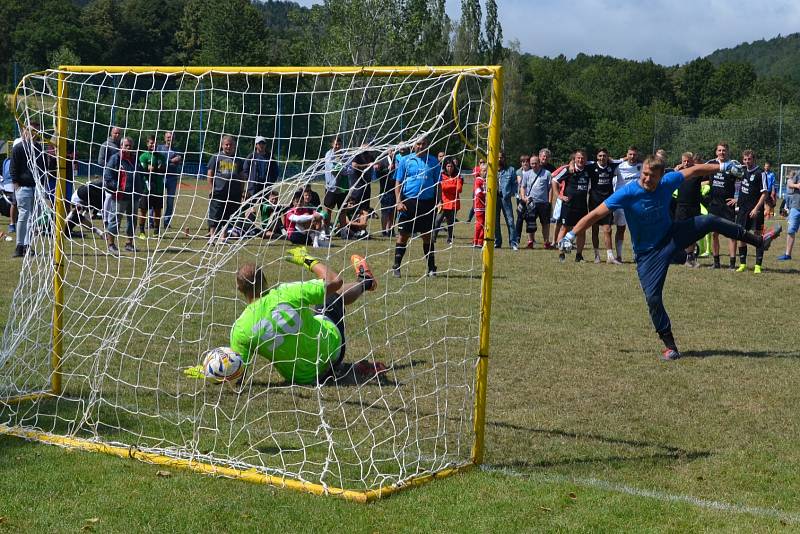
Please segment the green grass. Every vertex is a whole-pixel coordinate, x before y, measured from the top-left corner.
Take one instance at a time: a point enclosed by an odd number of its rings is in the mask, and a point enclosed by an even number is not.
[[[313,531],[348,524],[353,531],[631,531],[763,531],[795,529],[800,522],[800,420],[796,413],[800,353],[795,332],[798,268],[774,261],[783,246],[782,238],[767,255],[763,276],[672,267],[664,294],[677,340],[687,357],[671,364],[658,361],[659,340],[652,330],[633,265],[560,264],[549,251],[496,251],[489,380],[486,469],[445,479],[367,506],[173,470],[168,478],[156,475],[162,468],[96,454],[74,452],[0,436],[0,531],[177,531],[215,530]],[[408,306],[427,283],[431,295],[447,286],[454,296],[432,306],[431,316],[472,306],[477,279],[442,277],[406,285],[394,298],[368,296],[359,313],[372,321],[395,317],[399,299]],[[378,347],[374,356],[401,363],[410,349],[428,346],[426,336],[391,337],[398,321],[385,320],[380,338],[367,341],[364,326],[354,323],[353,352]],[[12,243],[0,243],[0,271],[10,274],[0,293],[0,323],[8,322],[18,260],[11,260]],[[241,305],[230,299],[213,308],[214,319],[192,334],[224,339],[223,317],[233,317]],[[428,386],[434,381],[433,350],[414,353],[420,372],[413,383]],[[475,252],[467,247],[470,227],[461,225],[450,261],[465,266]],[[263,392],[253,403],[280,400],[282,384],[265,373],[256,380]],[[111,263],[101,256],[92,269],[133,276],[138,270],[129,259]],[[173,439],[174,429],[164,430],[137,415],[131,421],[156,437]],[[346,390],[354,409],[374,398],[374,387]],[[149,414],[151,397],[121,392],[120,404],[137,400],[138,411]],[[270,250],[251,243],[239,253],[269,259]],[[410,368],[398,365],[399,395],[412,376]],[[123,369],[113,376],[154,377],[150,371]],[[131,353],[140,354],[144,336],[125,344]],[[420,412],[434,413],[434,399],[420,399]],[[383,277],[380,294],[393,294],[393,281]],[[384,250],[389,242],[379,238],[369,243],[369,250]],[[389,267],[389,256],[375,257],[376,271]],[[197,353],[194,347],[181,351],[181,365]],[[147,350],[157,354],[166,346],[156,339]],[[419,244],[409,248],[409,259],[420,258]],[[177,379],[159,383],[167,393]],[[203,258],[183,251],[174,258]],[[436,426],[434,421],[423,418],[422,429]],[[419,275],[423,267],[417,262],[410,269]],[[156,319],[143,318],[142,331]]]

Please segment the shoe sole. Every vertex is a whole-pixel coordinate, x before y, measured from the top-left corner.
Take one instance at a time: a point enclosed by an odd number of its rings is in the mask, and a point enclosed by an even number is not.
[[[357,276],[363,276],[371,278],[373,282],[371,288],[367,291],[373,291],[377,289],[378,283],[364,257],[353,254],[350,259],[355,271]],[[364,273],[359,272],[359,267],[363,267]]]

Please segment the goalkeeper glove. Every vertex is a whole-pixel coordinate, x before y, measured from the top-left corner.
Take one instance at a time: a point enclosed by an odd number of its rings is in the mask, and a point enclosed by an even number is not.
[[[300,266],[305,266],[310,273],[314,266],[321,261],[317,258],[309,255],[305,246],[292,247],[287,251],[287,255],[283,258],[290,263]]]
[[[744,176],[744,168],[738,161],[734,160],[728,160],[730,161],[720,162],[720,172],[726,172],[737,178]]]
[[[576,239],[576,235],[570,230],[558,243],[558,247],[561,252],[568,253],[572,251]]]
[[[204,371],[202,365],[198,365],[184,369],[183,373],[188,377],[195,379],[203,379],[207,378]]]

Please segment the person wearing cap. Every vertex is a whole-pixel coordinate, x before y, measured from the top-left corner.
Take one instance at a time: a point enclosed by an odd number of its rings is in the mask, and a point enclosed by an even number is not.
[[[277,181],[278,173],[277,165],[267,150],[267,139],[262,136],[255,136],[254,151],[249,154],[246,158],[243,165],[243,173],[247,181],[247,198],[252,197],[266,189],[270,189],[273,184]]]

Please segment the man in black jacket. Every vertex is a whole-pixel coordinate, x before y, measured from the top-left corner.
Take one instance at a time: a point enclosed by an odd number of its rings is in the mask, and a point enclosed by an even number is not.
[[[34,206],[36,178],[43,179],[47,168],[45,160],[46,155],[41,143],[35,140],[39,127],[38,123],[32,122],[22,132],[22,140],[12,148],[10,171],[15,190],[18,213],[16,240],[16,245],[13,257],[24,257],[29,249],[32,228],[29,227]]]

